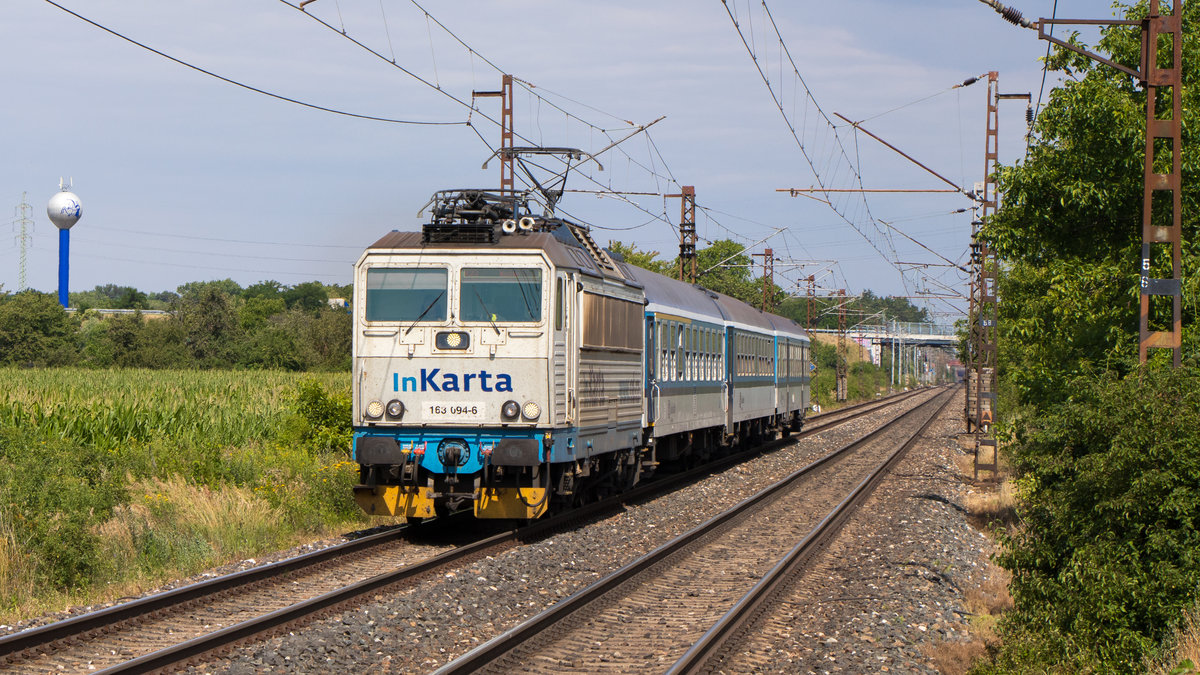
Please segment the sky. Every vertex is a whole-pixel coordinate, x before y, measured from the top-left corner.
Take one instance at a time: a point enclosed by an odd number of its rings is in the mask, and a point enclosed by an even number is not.
[[[570,173],[558,214],[589,224],[598,242],[620,241],[673,258],[678,240],[679,186],[695,186],[699,243],[732,238],[753,254],[772,249],[776,284],[793,293],[806,293],[802,279],[813,274],[821,291],[909,296],[948,323],[965,309],[966,276],[946,261],[966,264],[973,202],[959,192],[836,194],[828,203],[778,190],[816,187],[939,190],[950,186],[835,116],[838,112],[967,191],[983,178],[987,83],[951,88],[967,79],[998,70],[1000,93],[1029,93],[1045,102],[1058,80],[1052,72],[1043,89],[1041,62],[1047,48],[1034,31],[1015,27],[978,0],[866,0],[839,4],[810,0],[617,0],[603,3],[539,0],[315,0],[300,11],[293,0],[88,0],[10,0],[0,23],[0,78],[6,93],[0,111],[0,291],[19,289],[21,199],[28,203],[26,287],[53,292],[58,288],[58,232],[46,216],[46,204],[66,179],[82,203],[82,218],[71,231],[71,292],[111,283],[155,293],[197,280],[351,283],[353,264],[364,249],[388,231],[420,229],[419,210],[437,189],[498,187],[499,162],[481,168],[500,142],[500,99],[471,97],[473,91],[499,90],[502,72],[518,78],[514,99],[516,145],[564,146],[599,154]],[[1025,151],[1025,104],[1004,100],[998,118],[1000,162],[1017,163]],[[1057,0],[1059,18],[1111,18],[1107,3]],[[1055,0],[1011,0],[1030,19],[1052,15]],[[252,91],[169,60],[164,54],[260,91]],[[339,114],[275,98],[263,92],[316,106],[381,120]],[[131,44],[63,8],[159,52]]]

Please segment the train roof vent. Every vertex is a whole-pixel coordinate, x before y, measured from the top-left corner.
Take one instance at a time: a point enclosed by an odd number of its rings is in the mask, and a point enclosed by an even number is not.
[[[425,224],[422,228],[422,240],[423,244],[438,243],[492,244],[498,241],[500,234],[498,224],[484,221],[478,221],[473,223],[435,223]]]
[[[615,262],[592,238],[588,229],[577,224],[568,222],[567,224],[572,233],[601,269],[605,270],[622,279],[626,278],[626,274],[618,268]]]

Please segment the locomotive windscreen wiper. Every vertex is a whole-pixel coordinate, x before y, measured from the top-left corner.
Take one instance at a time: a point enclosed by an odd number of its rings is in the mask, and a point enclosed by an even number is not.
[[[501,335],[494,320],[494,316],[490,311],[477,289],[474,293],[485,313],[491,326],[497,335]]]
[[[407,329],[404,334],[406,336],[415,327],[416,323],[420,322],[433,307],[435,306],[445,293],[444,288],[420,314]]]

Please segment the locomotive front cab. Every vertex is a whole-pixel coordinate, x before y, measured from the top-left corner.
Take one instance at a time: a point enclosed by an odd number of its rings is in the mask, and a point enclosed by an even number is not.
[[[354,341],[354,457],[360,466],[360,483],[355,489],[356,502],[369,514],[423,518],[470,507],[480,518],[536,518],[546,511],[549,493],[544,467],[554,408],[549,387],[550,319],[553,269],[541,250],[498,250],[421,244],[418,233],[392,233],[392,248],[370,248],[356,265]]]

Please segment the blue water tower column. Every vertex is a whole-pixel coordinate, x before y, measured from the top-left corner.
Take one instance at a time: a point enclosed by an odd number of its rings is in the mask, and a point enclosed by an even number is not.
[[[60,180],[60,191],[51,198],[47,207],[47,213],[51,221],[59,230],[59,273],[58,286],[60,303],[64,308],[68,307],[70,228],[81,218],[81,205],[78,197],[73,193],[69,191],[69,186],[64,187]]]

